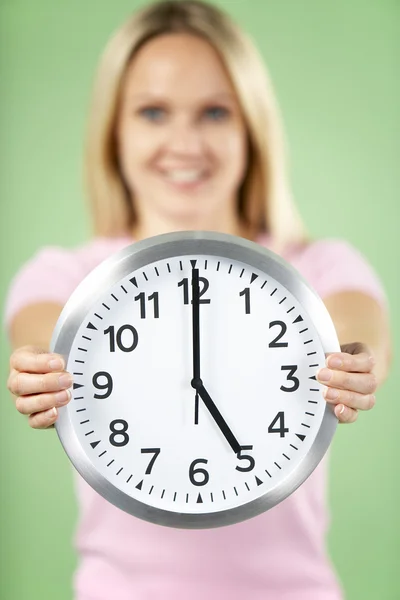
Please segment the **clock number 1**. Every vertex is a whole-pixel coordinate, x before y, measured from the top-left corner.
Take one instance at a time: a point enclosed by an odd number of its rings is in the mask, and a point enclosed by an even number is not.
[[[250,314],[250,289],[251,288],[247,287],[239,293],[240,296],[244,296],[245,300],[245,314]]]

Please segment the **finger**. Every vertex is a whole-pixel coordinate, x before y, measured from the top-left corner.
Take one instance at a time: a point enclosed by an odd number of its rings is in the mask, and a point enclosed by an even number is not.
[[[54,407],[44,412],[40,412],[30,415],[28,420],[29,424],[32,428],[39,429],[45,429],[53,425],[56,420],[58,416],[58,410]]]
[[[341,404],[335,407],[335,414],[339,421],[339,423],[352,423],[356,421],[358,417],[358,411],[353,409]]]
[[[363,372],[371,372],[375,364],[375,360],[373,356],[365,352],[359,354],[337,353],[330,354],[327,358],[326,363],[327,367],[337,370],[362,373]]]
[[[53,407],[64,406],[71,400],[72,394],[69,388],[68,390],[63,390],[56,393],[30,395],[18,397],[15,402],[17,410],[22,414],[26,415],[30,415],[38,412],[42,412],[52,408]]]
[[[323,390],[323,394],[327,402],[333,405],[337,405],[342,404],[350,408],[358,410],[370,410],[375,406],[376,400],[375,396],[372,394],[362,394],[328,387]]]
[[[338,389],[342,389],[357,392],[363,394],[373,394],[377,387],[377,383],[376,376],[372,373],[352,373],[324,368],[318,371],[316,375],[318,381],[330,387]]]
[[[11,377],[8,383],[9,390],[16,396],[54,392],[71,387],[73,380],[71,375],[67,372],[60,373],[36,374],[15,372],[15,376]]]
[[[15,351],[10,358],[10,368],[21,372],[34,373],[45,373],[57,371],[63,371],[65,368],[65,362],[62,356],[58,354],[46,352],[35,346],[26,346]]]

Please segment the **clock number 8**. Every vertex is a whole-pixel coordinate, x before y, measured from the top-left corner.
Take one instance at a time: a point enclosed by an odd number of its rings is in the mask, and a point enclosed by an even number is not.
[[[110,424],[110,429],[112,433],[109,438],[110,443],[114,446],[119,447],[125,446],[129,441],[129,435],[126,433],[128,428],[128,424],[125,420],[119,419],[121,420],[113,420]],[[121,436],[124,438],[120,441],[116,441],[116,436]],[[122,426],[122,429],[116,429],[116,425]]]

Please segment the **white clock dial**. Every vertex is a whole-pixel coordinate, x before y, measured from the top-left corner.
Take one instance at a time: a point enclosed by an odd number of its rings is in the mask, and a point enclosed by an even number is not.
[[[282,500],[304,480],[320,460],[333,434],[336,419],[327,406],[315,377],[316,372],[325,362],[326,342],[319,329],[315,312],[317,301],[311,314],[304,304],[303,292],[296,295],[281,273],[283,262],[279,262],[275,274],[261,262],[238,259],[225,253],[189,252],[190,244],[183,252],[148,261],[138,267],[115,273],[112,283],[102,287],[95,300],[81,315],[69,342],[67,368],[74,376],[73,399],[60,416],[58,430],[64,445],[75,465],[97,490],[123,509],[155,522],[186,526],[212,526],[237,521],[258,513]],[[329,419],[330,431],[321,442],[321,432]]]

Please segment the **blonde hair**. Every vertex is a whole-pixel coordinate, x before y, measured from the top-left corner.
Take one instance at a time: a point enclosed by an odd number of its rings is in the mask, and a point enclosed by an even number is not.
[[[280,248],[289,243],[306,241],[306,233],[290,194],[286,171],[284,143],[280,116],[268,74],[256,49],[250,40],[229,17],[216,7],[198,0],[173,0],[154,3],[138,11],[121,26],[109,41],[99,63],[90,110],[85,163],[87,192],[91,205],[95,235],[116,236],[131,233],[135,220],[134,208],[119,168],[115,135],[115,125],[122,83],[128,64],[141,46],[156,36],[169,33],[188,33],[199,36],[208,41],[218,52],[232,81],[247,126],[249,142],[248,168],[239,195],[239,212],[248,232],[248,236],[253,239],[263,231],[267,232]]]

